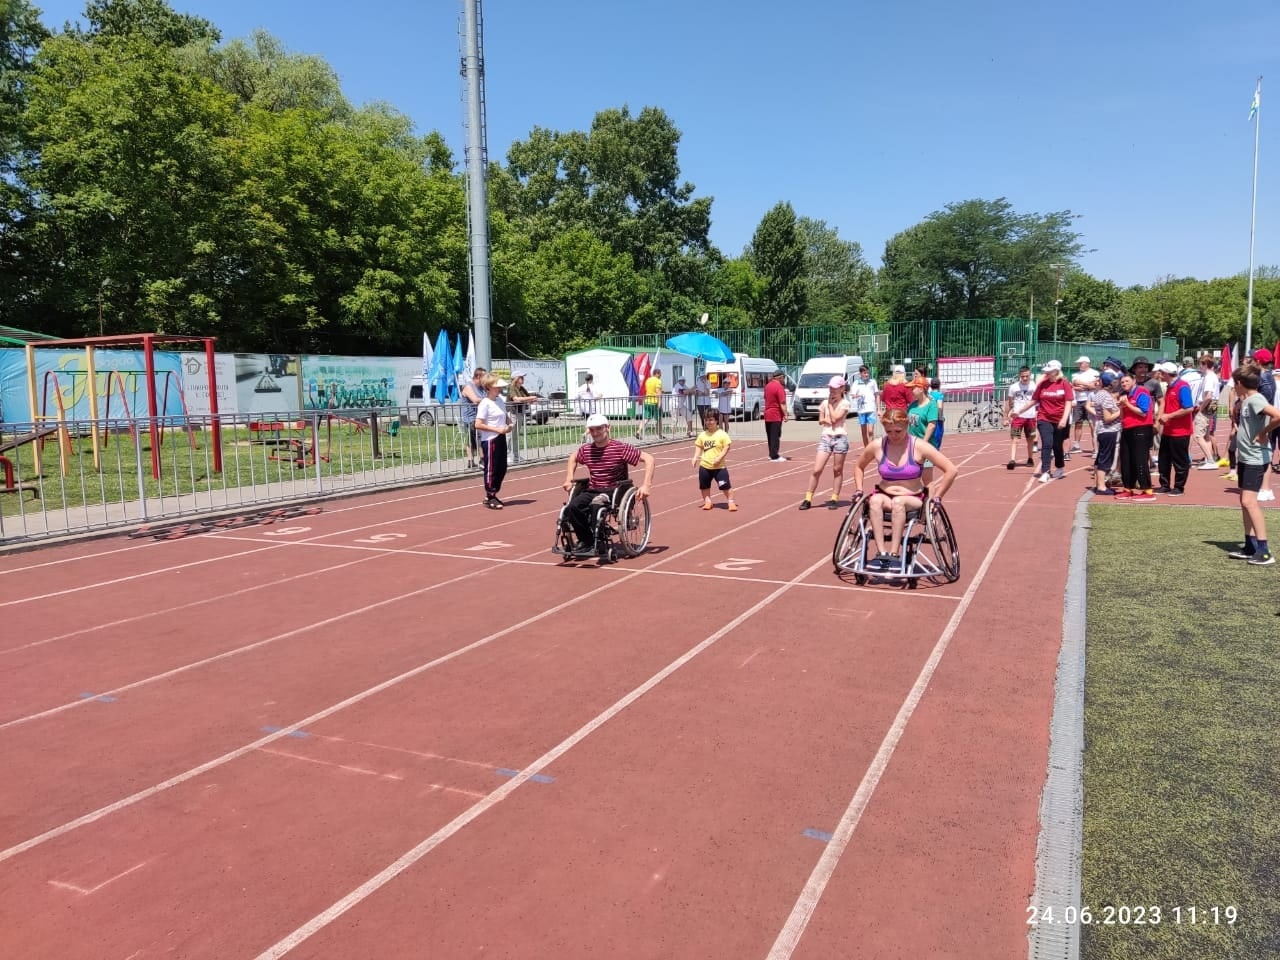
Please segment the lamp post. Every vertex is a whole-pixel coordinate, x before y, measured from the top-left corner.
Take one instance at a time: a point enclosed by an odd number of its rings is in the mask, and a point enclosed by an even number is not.
[[[1055,270],[1055,290],[1054,313],[1054,328],[1053,339],[1056,345],[1058,341],[1058,330],[1059,308],[1062,301],[1060,296],[1061,280],[1061,275],[1064,264],[1060,263],[1056,263],[1048,265]]]

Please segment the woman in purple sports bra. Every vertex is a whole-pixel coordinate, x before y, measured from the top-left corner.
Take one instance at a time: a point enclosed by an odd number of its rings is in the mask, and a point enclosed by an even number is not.
[[[900,549],[908,511],[920,509],[931,494],[936,499],[941,499],[955,481],[958,472],[956,466],[931,444],[908,435],[908,416],[904,410],[889,409],[883,418],[884,436],[874,440],[864,448],[854,468],[854,482],[860,492],[869,493],[864,479],[867,469],[876,463],[880,479],[870,494],[869,506],[874,517],[880,510],[891,516],[889,543],[885,543],[884,523],[871,523],[878,556],[866,565],[872,569],[892,569],[900,565]],[[924,461],[928,461],[940,472],[932,491],[925,487],[922,478]]]

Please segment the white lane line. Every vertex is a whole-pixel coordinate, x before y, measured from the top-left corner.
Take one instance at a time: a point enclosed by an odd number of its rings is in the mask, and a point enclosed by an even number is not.
[[[548,608],[543,611],[386,680],[298,721],[204,763],[56,827],[0,852],[1,862],[149,798],[259,749],[425,672],[485,646],[494,641],[561,612],[641,575],[643,571],[635,571]],[[761,516],[655,562],[653,566],[668,563],[780,514],[792,508],[788,506]],[[448,581],[379,602],[361,610],[385,606],[457,581]],[[336,621],[363,611],[352,611],[329,620]],[[805,573],[831,561],[825,557]],[[82,701],[76,702],[45,713],[71,708]],[[31,718],[24,718],[4,725],[9,726]],[[460,580],[477,574],[473,573],[455,579]]]
[[[48,884],[59,888],[71,890],[85,896],[90,895],[110,884],[148,865],[152,860],[145,860],[103,881],[92,887],[87,888],[72,883],[49,879]]]
[[[319,914],[258,955],[257,960],[277,960],[393,880],[463,828],[499,803],[532,777],[544,770],[579,743],[767,605],[830,561],[825,557],[820,560],[743,612],[665,667],[524,768],[513,778],[470,807],[385,868]]]
[[[1032,489],[1023,494],[1006,520],[984,558],[974,578],[941,634],[897,714],[847,808],[799,896],[767,956],[767,960],[790,960],[833,874],[903,735],[908,724],[949,644],[971,604],[1013,523],[1024,505],[1038,490]]]
[[[259,752],[290,759],[330,767],[347,772],[396,781],[403,781],[404,777],[397,774],[389,774],[361,767],[333,762],[279,750],[264,748]],[[473,796],[480,796],[484,795],[473,791],[458,790],[455,792],[468,793]],[[430,783],[429,786],[447,790],[456,789]]]

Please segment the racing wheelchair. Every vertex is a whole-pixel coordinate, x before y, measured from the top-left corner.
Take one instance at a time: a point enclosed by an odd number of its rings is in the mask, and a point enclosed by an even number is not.
[[[920,580],[928,580],[938,584],[955,582],[960,576],[960,557],[952,525],[940,498],[926,499],[922,507],[907,511],[899,558],[892,568],[871,567],[868,562],[876,556],[872,523],[880,523],[887,527],[891,522],[891,511],[881,509],[879,517],[874,516],[869,497],[859,493],[855,498],[840,528],[833,549],[832,558],[836,574],[851,573],[856,583],[862,585],[875,578],[901,583],[909,589],[916,589]]]
[[[595,558],[602,564],[616,562],[618,558],[639,556],[645,551],[650,537],[651,515],[648,500],[641,500],[632,480],[623,480],[610,492],[598,493],[591,503],[591,515],[595,541],[593,547],[585,547],[579,543],[569,516],[569,508],[574,498],[587,489],[588,481],[582,477],[575,481],[567,500],[559,512],[552,552],[563,557],[566,563]]]

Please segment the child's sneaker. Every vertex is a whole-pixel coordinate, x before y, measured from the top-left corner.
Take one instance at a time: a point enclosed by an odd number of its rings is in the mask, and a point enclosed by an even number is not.
[[[1132,491],[1121,489],[1115,493],[1115,498],[1117,502],[1125,502],[1130,501],[1133,497]]]
[[[1252,565],[1271,565],[1275,563],[1273,555],[1268,552],[1266,553],[1260,553],[1248,558],[1247,562]]]
[[[1274,490],[1262,490],[1257,495],[1257,502],[1268,502],[1276,500]]]
[[[1256,551],[1247,547],[1229,552],[1227,557],[1234,559],[1250,560],[1256,555]]]
[[[736,512],[738,509],[737,503],[733,501],[729,501],[728,506],[728,512]]]
[[[1157,502],[1157,498],[1156,493],[1149,491],[1134,494],[1128,499],[1133,503],[1152,503]]]

